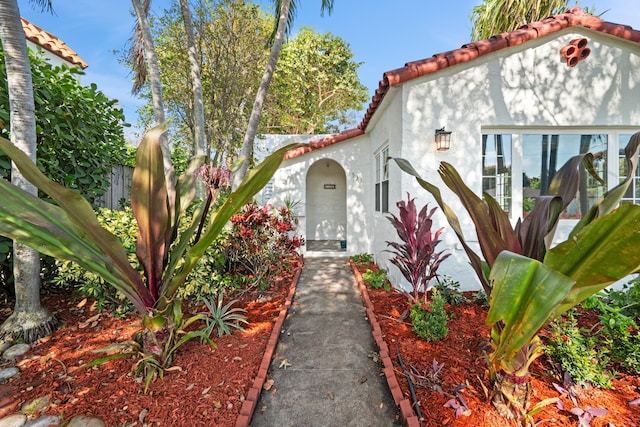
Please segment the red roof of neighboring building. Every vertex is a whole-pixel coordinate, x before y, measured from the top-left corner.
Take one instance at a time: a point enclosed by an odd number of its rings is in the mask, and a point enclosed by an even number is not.
[[[26,39],[38,45],[59,57],[75,65],[79,66],[83,69],[87,68],[88,64],[81,59],[77,53],[73,50],[64,42],[54,35],[33,24],[22,17],[21,19]]]
[[[349,130],[311,143],[303,149],[297,149],[289,152],[287,158],[293,158],[315,149],[324,147],[364,133],[371,119],[390,87],[396,86],[408,81],[451,66],[469,61],[483,55],[509,47],[518,45],[537,38],[574,26],[580,26],[611,35],[631,42],[640,43],[640,31],[636,30],[629,26],[604,21],[598,17],[587,14],[579,7],[575,7],[562,14],[552,16],[543,20],[525,25],[514,31],[495,35],[488,39],[466,44],[459,49],[433,55],[429,58],[406,63],[404,67],[385,72],[362,120],[356,129]]]

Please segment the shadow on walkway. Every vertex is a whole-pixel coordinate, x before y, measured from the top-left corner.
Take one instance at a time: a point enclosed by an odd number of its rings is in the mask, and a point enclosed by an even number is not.
[[[322,426],[331,427],[355,426],[386,427],[402,424],[379,364],[373,361],[370,355],[376,350],[371,331],[352,270],[346,257],[319,257],[306,259],[293,302],[283,328],[270,369],[268,378],[274,381],[270,390],[263,389],[251,423],[252,427]]]

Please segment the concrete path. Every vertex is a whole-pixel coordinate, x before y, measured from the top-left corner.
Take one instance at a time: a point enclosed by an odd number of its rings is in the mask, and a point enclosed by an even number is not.
[[[354,426],[363,427],[387,427],[402,424],[399,418],[380,365],[369,356],[376,350],[359,291],[347,258],[318,257],[306,259],[293,302],[283,328],[270,369],[268,378],[274,381],[271,390],[263,390],[251,423],[251,427],[305,427],[309,426],[336,427]]]

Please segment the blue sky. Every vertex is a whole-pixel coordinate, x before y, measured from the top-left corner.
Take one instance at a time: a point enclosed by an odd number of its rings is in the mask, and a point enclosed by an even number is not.
[[[447,1],[409,0],[384,1],[380,0],[336,0],[332,15],[320,15],[321,0],[298,0],[299,4],[295,27],[309,26],[322,33],[329,32],[342,38],[350,44],[355,61],[364,63],[359,70],[359,77],[372,95],[385,71],[401,67],[407,62],[429,57],[436,53],[456,49],[471,39],[470,13],[474,5],[480,4],[482,0],[451,0]],[[82,82],[86,84],[93,82],[107,95],[120,101],[128,122],[134,124],[137,119],[136,110],[141,101],[130,95],[131,84],[129,70],[120,64],[114,51],[125,49],[133,27],[134,19],[130,11],[132,7],[130,0],[53,0],[55,15],[40,11],[27,0],[19,0],[21,15],[30,21],[62,39],[89,64]],[[636,0],[583,0],[580,4],[584,6],[595,6],[597,15],[609,9],[601,18],[608,21],[625,24],[640,30],[640,8]],[[169,0],[153,0],[151,13],[158,14],[169,5]],[[273,1],[259,0],[266,9]]]

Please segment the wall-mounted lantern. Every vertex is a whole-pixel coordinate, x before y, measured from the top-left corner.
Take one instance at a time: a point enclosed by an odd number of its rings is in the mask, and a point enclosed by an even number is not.
[[[437,151],[445,151],[450,149],[451,137],[452,131],[445,131],[445,126],[440,129],[436,129],[435,132],[435,138],[434,138]]]

